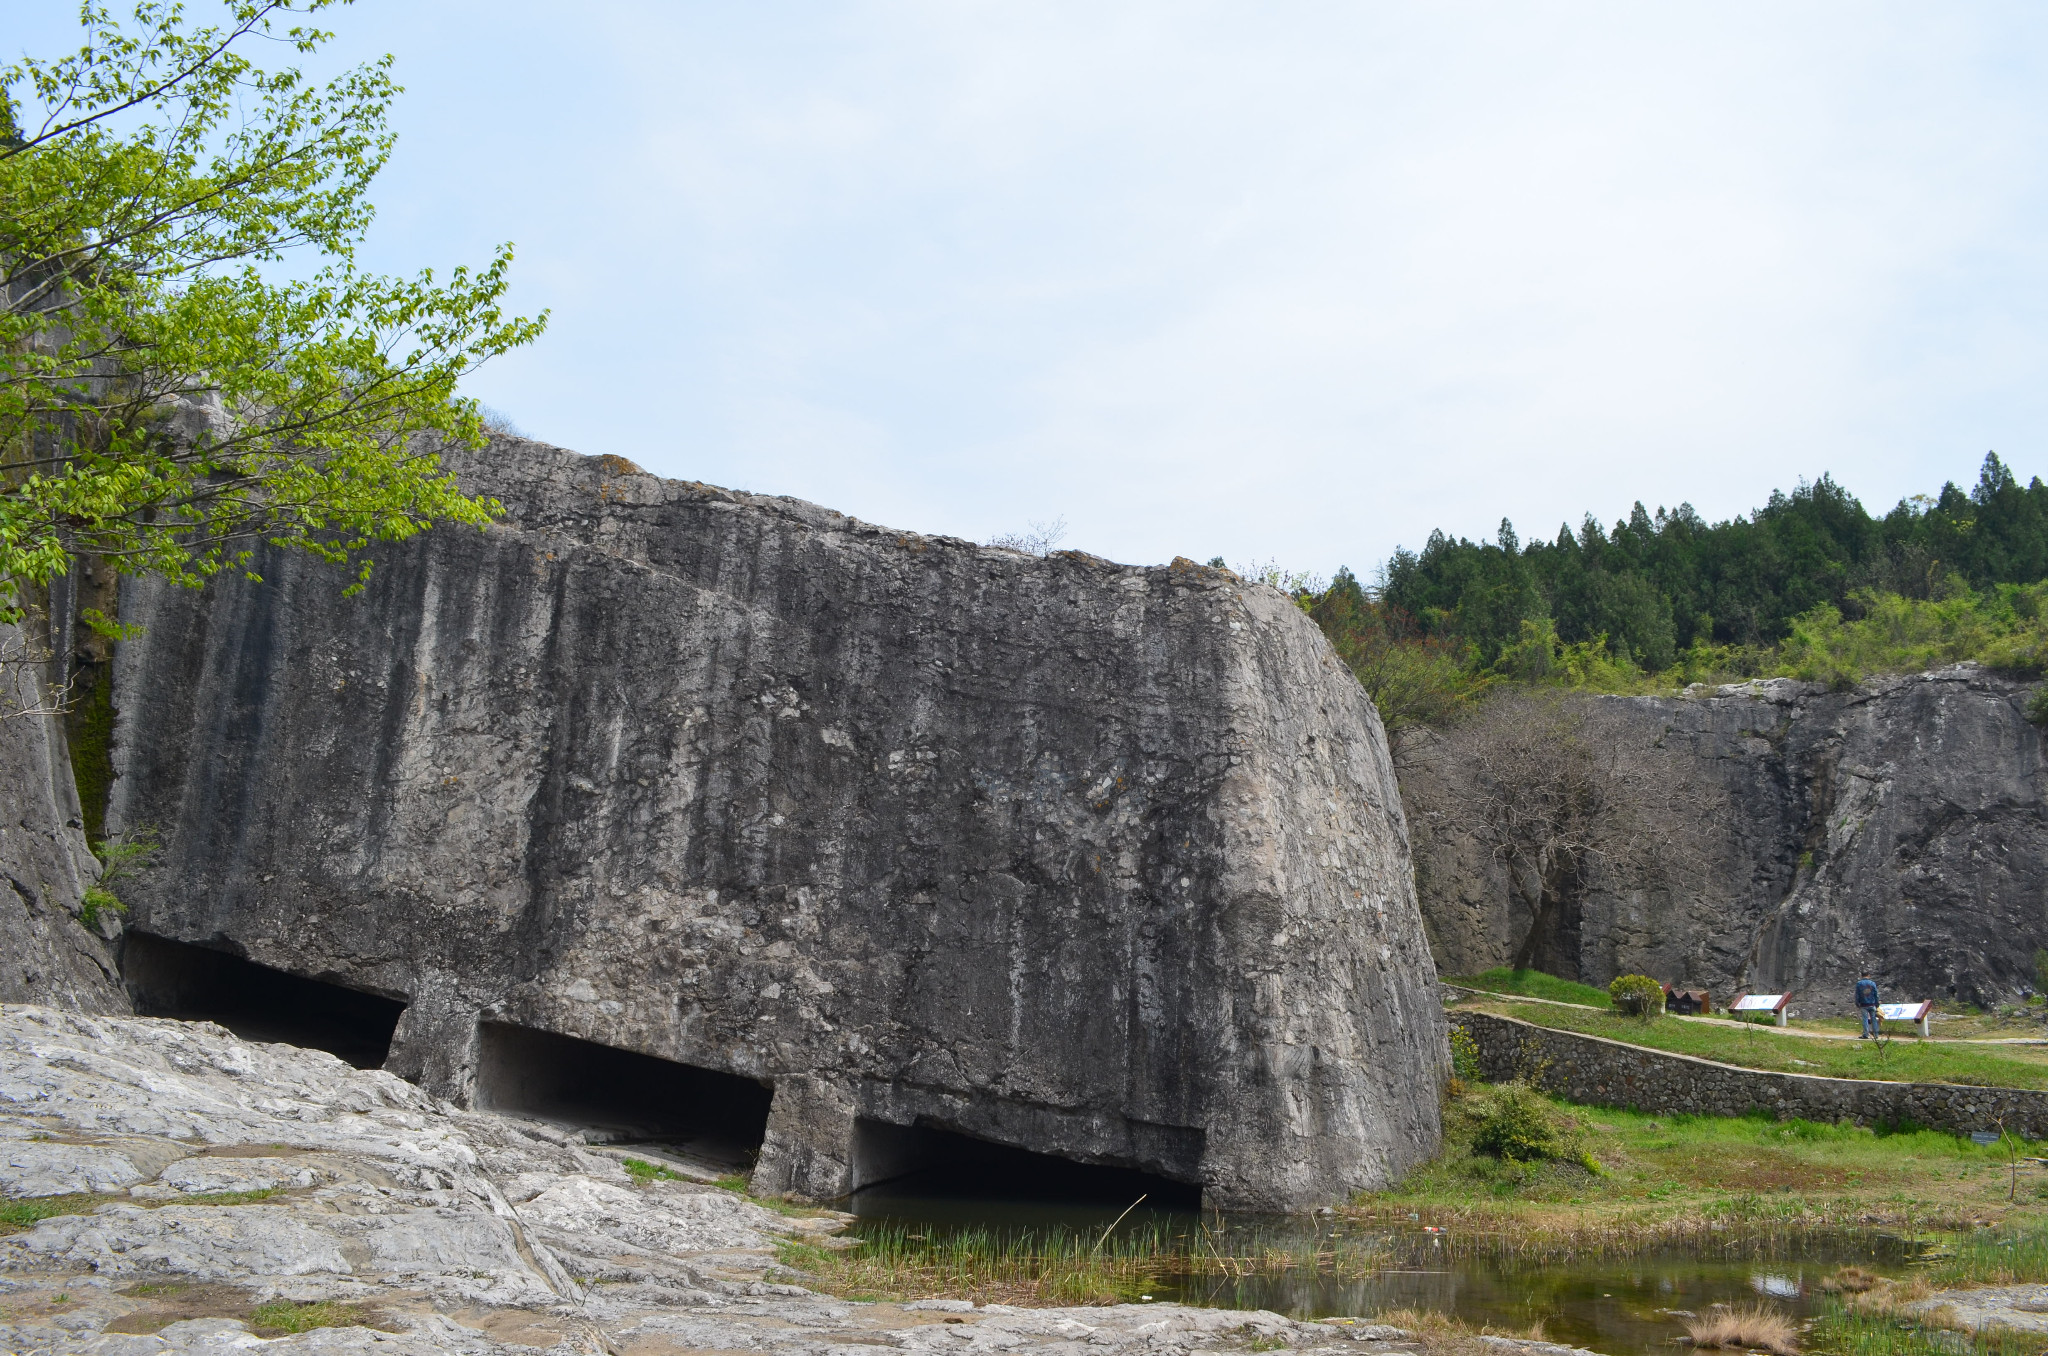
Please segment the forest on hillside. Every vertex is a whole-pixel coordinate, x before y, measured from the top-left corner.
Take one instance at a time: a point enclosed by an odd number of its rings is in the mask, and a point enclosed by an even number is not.
[[[1432,533],[1420,552],[1398,549],[1369,587],[1344,568],[1329,583],[1296,584],[1293,592],[1374,697],[1388,726],[1443,722],[1497,682],[1515,682],[1633,693],[1780,674],[1843,685],[1880,673],[1912,671],[1972,659],[2018,675],[2037,675],[2048,661],[2048,490],[2038,476],[2024,485],[1991,453],[1971,491],[1948,482],[1936,496],[1915,495],[1878,518],[1830,476],[1778,493],[1749,515],[1709,524],[1687,504],[1650,513],[1640,502],[1610,529],[1589,513],[1577,530],[1563,525],[1554,539],[1522,542],[1508,519],[1490,543]]]

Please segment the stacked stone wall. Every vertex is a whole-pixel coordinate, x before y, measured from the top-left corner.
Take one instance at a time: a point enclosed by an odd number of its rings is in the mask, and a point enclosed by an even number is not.
[[[1781,1118],[1874,1125],[1914,1125],[1957,1133],[2004,1128],[2028,1138],[2048,1138],[2048,1092],[1948,1084],[1855,1080],[1747,1069],[1689,1056],[1659,1051],[1481,1012],[1451,1012],[1448,1020],[1475,1042],[1484,1078],[1497,1082],[1522,1079],[1547,1094],[1578,1103],[1660,1113],[1740,1115],[1763,1111]],[[1759,1033],[1758,1039],[1787,1039]]]

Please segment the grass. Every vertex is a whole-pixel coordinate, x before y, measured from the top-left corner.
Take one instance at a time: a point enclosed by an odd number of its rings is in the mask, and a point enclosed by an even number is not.
[[[1825,1301],[1805,1334],[1809,1350],[1835,1356],[2036,1356],[2048,1347],[2048,1335],[1993,1329],[1970,1332],[1936,1329],[1881,1309],[1853,1306],[1837,1301]]]
[[[635,1158],[622,1159],[622,1165],[635,1182],[643,1185],[656,1180],[688,1180],[667,1167],[654,1164]]]
[[[284,1189],[272,1187],[241,1191],[229,1191],[183,1195],[159,1200],[139,1200],[130,1202],[150,1208],[181,1205],[226,1206],[276,1201],[283,1203]]]
[[[1415,1338],[1425,1356],[1497,1356],[1497,1348],[1481,1339],[1488,1337],[1505,1337],[1534,1341],[1547,1340],[1541,1320],[1521,1331],[1505,1331],[1489,1327],[1477,1327],[1437,1311],[1404,1308],[1386,1311],[1372,1316],[1372,1321],[1404,1329]]]
[[[865,1230],[852,1247],[836,1249],[791,1240],[778,1244],[783,1265],[801,1274],[807,1283],[846,1298],[880,1300],[957,1298],[1031,1305],[1112,1304],[1136,1299],[1158,1282],[1165,1240],[1120,1238],[1099,1249],[1074,1232],[1060,1230],[1005,1235],[979,1229],[917,1231],[902,1225],[882,1225]]]
[[[1447,1229],[1441,1246],[1453,1253],[1549,1261],[1596,1255],[1623,1256],[1682,1245],[1715,1256],[1783,1256],[1808,1236],[1841,1234],[1873,1242],[1879,1232],[1903,1235],[1995,1225],[2048,1228],[2048,1170],[2025,1168],[2013,1202],[2005,1153],[1937,1130],[1884,1133],[1868,1128],[1751,1116],[1656,1115],[1575,1105],[1526,1093],[1551,1120],[1559,1155],[1532,1162],[1509,1161],[1480,1147],[1499,1092],[1479,1086],[1445,1100],[1445,1151],[1388,1191],[1360,1195],[1341,1214],[1355,1223],[1432,1225]]]
[[[107,1201],[121,1198],[93,1193],[74,1193],[62,1195],[41,1197],[0,1199],[0,1235],[30,1228],[43,1220],[63,1215],[85,1214]]]
[[[385,1321],[379,1312],[361,1305],[327,1301],[303,1303],[280,1299],[258,1305],[248,1313],[248,1324],[259,1336],[270,1337],[307,1332],[318,1328],[359,1326],[382,1327]]]
[[[1929,1284],[1939,1289],[1965,1285],[2010,1285],[2048,1280],[2048,1227],[2023,1227],[2009,1230],[1978,1231],[1960,1236],[1949,1253],[1936,1259],[1926,1275]]]
[[[1497,993],[1531,997],[1584,1005],[1604,1009],[1611,1009],[1611,1000],[1607,990],[1552,976],[1538,970],[1497,967],[1473,976],[1446,979],[1447,984]]]
[[[88,1214],[102,1205],[116,1202],[146,1209],[156,1209],[168,1206],[231,1206],[275,1201],[282,1204],[288,1195],[282,1188],[263,1188],[255,1190],[191,1194],[162,1198],[136,1198],[123,1194],[79,1193],[27,1198],[0,1198],[0,1236],[30,1228],[44,1220],[60,1216]]]
[[[1781,1311],[1761,1303],[1722,1309],[1687,1320],[1685,1325],[1692,1345],[1697,1348],[1768,1351],[1777,1356],[1796,1356],[1798,1349],[1798,1330],[1795,1323]]]
[[[1021,1305],[1090,1305],[1142,1301],[1197,1281],[1224,1281],[1308,1271],[1345,1280],[1365,1277],[1393,1262],[1394,1254],[1375,1239],[1344,1246],[1333,1236],[1248,1230],[1140,1228],[1124,1232],[1054,1229],[1010,1232],[975,1228],[945,1229],[888,1223],[866,1227],[847,1247],[788,1240],[779,1244],[783,1265],[802,1276],[806,1283],[846,1298],[877,1300],[961,1298]]]
[[[1552,1029],[1567,1030],[1750,1068],[1844,1078],[1951,1083],[1993,1087],[2048,1088],[2048,1052],[2029,1047],[1931,1043],[1900,1038],[1887,1042],[1808,1040],[1751,1029],[1740,1023],[1699,1022],[1659,1018],[1645,1020],[1576,1008],[1514,1002],[1507,999],[1471,999],[1458,1006],[1490,1011]]]

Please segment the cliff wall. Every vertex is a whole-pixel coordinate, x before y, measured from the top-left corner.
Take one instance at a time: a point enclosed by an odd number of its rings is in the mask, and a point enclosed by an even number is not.
[[[100,872],[87,844],[60,721],[24,712],[42,705],[46,697],[35,675],[17,669],[0,676],[7,686],[0,713],[0,1002],[32,1002],[92,1013],[126,1013],[129,1009],[106,937],[82,923],[83,892]],[[24,649],[13,627],[0,627],[0,654],[19,655]],[[110,934],[117,921],[109,917],[100,925]]]
[[[1712,869],[1653,889],[1623,888],[1595,873],[1565,928],[1573,930],[1555,968],[1594,984],[1631,971],[1711,989],[1718,1004],[1737,988],[1794,992],[1796,1010],[1816,1014],[1850,1011],[1857,971],[1871,965],[1888,999],[1930,998],[1981,1004],[2011,1001],[2036,986],[2033,953],[2048,944],[2048,793],[2040,732],[2022,715],[2028,687],[1970,665],[1882,681],[1845,693],[1780,679],[1705,690],[1674,698],[1594,698],[1598,729],[1684,753],[1688,774],[1723,791]],[[1499,866],[1469,842],[1430,833],[1430,806],[1459,791],[1460,771],[1432,764],[1425,735],[1401,751],[1403,785],[1416,835],[1418,890],[1438,960],[1448,974],[1467,974],[1510,962],[1529,931],[1528,910],[1514,903]]]
[[[147,628],[117,656],[114,827],[154,827],[166,844],[150,875],[131,886],[135,928],[405,1001],[387,1068],[457,1099],[475,1095],[481,1021],[546,1030],[758,1080],[775,1089],[756,1183],[830,1197],[852,1184],[859,1122],[918,1125],[1198,1183],[1216,1204],[1286,1209],[1382,1184],[1436,1150],[1444,1038],[1392,768],[1372,706],[1311,624],[1280,594],[1198,566],[1130,568],[1070,552],[1047,559],[875,527],[814,506],[656,479],[620,461],[503,439],[450,465],[509,511],[491,530],[438,530],[385,552],[359,598],[330,567],[281,556],[199,592],[142,584],[125,594],[124,620]]]

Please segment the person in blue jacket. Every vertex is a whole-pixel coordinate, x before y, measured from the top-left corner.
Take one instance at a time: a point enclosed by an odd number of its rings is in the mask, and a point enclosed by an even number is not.
[[[1880,1034],[1878,985],[1866,969],[1855,985],[1855,1001],[1862,1019],[1862,1033],[1860,1038],[1871,1038]]]

